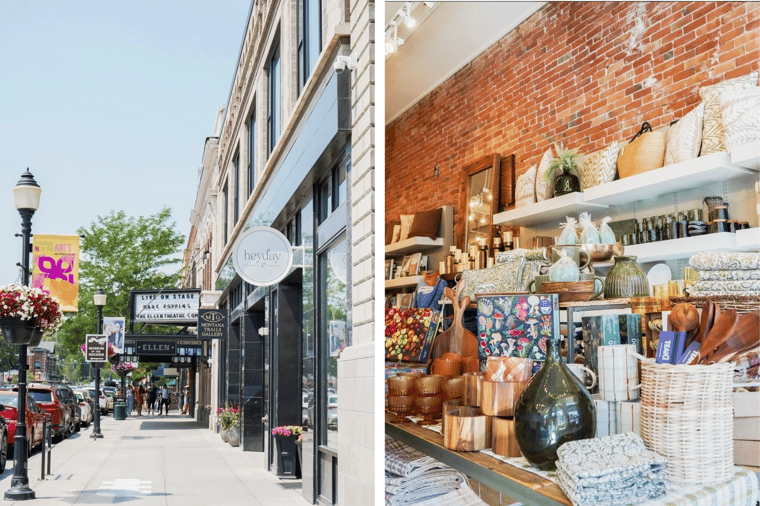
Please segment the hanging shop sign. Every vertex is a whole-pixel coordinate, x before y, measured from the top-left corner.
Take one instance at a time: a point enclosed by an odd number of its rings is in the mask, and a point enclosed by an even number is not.
[[[132,322],[139,323],[183,325],[194,326],[197,322],[200,303],[200,289],[188,290],[162,289],[164,290],[135,290],[131,291],[132,303]]]
[[[103,329],[108,338],[109,343],[113,346],[115,353],[122,354],[124,350],[125,322],[125,317],[103,317]]]
[[[219,339],[226,338],[228,330],[228,320],[225,311],[214,309],[200,309],[198,313],[197,334],[199,339]]]
[[[136,355],[175,355],[176,351],[176,341],[156,341],[153,340],[149,341],[136,341]]]
[[[85,360],[88,362],[106,362],[108,359],[108,353],[107,349],[108,343],[108,335],[89,334],[91,335],[86,335],[85,348]]]
[[[61,311],[77,311],[78,302],[79,270],[79,253],[80,247],[78,235],[41,235],[35,234],[33,241],[33,257],[32,286],[39,288],[60,300]]]
[[[242,234],[236,242],[233,251],[233,262],[235,270],[246,282],[256,286],[270,286],[276,284],[287,276],[292,266],[293,260],[292,246],[286,237],[279,231],[270,227],[255,227]]]

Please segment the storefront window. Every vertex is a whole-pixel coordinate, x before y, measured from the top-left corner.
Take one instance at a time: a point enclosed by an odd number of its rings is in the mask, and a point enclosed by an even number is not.
[[[312,256],[313,252],[313,200],[309,199],[304,205],[297,221],[296,239],[303,246],[302,309],[303,318],[302,323],[302,397],[302,413],[303,423],[308,429],[309,434],[313,433],[314,428],[315,388],[315,350],[314,273]]]
[[[321,340],[320,345],[325,357],[325,381],[321,384],[326,414],[326,418],[320,434],[320,443],[337,451],[338,405],[339,394],[338,389],[337,361],[342,350],[348,345],[347,312],[347,267],[346,240],[343,238],[331,248],[320,256],[320,281],[323,288],[322,297]]]

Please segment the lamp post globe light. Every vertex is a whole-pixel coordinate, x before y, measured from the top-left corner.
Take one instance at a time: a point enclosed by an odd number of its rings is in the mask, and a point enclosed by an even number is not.
[[[26,381],[27,361],[27,345],[19,345],[18,410],[14,448],[14,458],[15,462],[13,475],[11,479],[11,487],[4,495],[4,499],[14,501],[35,499],[35,493],[29,486],[29,481],[27,472],[28,458],[28,443],[26,431],[26,403],[27,385]],[[31,223],[32,217],[39,206],[41,190],[28,168],[13,190],[15,206],[22,218],[22,260],[19,265],[22,270],[22,285],[29,286],[29,255],[31,251],[30,239],[31,235]]]
[[[103,363],[94,362],[93,365],[96,369],[95,384],[96,395],[98,399],[98,406],[95,412],[95,416],[93,426],[93,432],[91,437],[96,439],[105,437],[101,434],[100,423],[100,369],[103,365]],[[99,287],[94,294],[94,303],[97,309],[97,316],[98,320],[97,325],[97,334],[102,334],[102,310],[106,303],[107,294]]]

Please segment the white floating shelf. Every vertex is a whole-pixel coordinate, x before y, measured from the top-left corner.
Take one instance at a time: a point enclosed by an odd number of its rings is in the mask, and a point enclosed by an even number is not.
[[[389,280],[385,280],[385,289],[402,288],[414,286],[424,281],[424,276],[407,276]]]
[[[755,142],[748,143],[738,147],[731,151],[731,162],[736,165],[758,171],[760,171],[760,141],[753,141]]]
[[[671,165],[600,185],[586,190],[583,193],[586,203],[613,205],[621,205],[693,188],[706,184],[720,182],[753,174],[754,171],[731,163],[731,158],[727,152],[721,152],[699,157],[695,159]]]
[[[760,251],[760,227],[750,228],[736,231],[736,249],[745,249],[749,251]]]
[[[609,207],[602,203],[589,203],[583,199],[585,194],[578,192],[568,194],[499,213],[494,215],[493,220],[494,225],[506,224],[513,226],[527,226],[559,220],[563,221],[567,215],[576,215],[580,212]]]
[[[399,256],[422,251],[437,248],[443,246],[443,238],[430,239],[429,237],[413,237],[385,246],[385,252],[386,256]]]
[[[643,263],[688,258],[699,251],[711,251],[728,250],[733,251],[737,249],[735,233],[723,232],[691,237],[641,244],[624,246],[624,256],[636,256],[639,264]],[[611,265],[612,261],[595,264],[600,266]]]

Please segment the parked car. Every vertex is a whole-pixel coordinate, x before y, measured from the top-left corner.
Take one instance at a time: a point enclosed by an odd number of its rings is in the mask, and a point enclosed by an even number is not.
[[[56,385],[60,398],[70,407],[73,418],[73,428],[74,432],[79,432],[82,422],[81,409],[73,391],[69,386],[63,385]]]
[[[5,423],[3,440],[0,444],[0,473],[5,468],[8,452],[8,446],[14,445],[16,432],[16,425],[18,417],[18,391],[1,391],[0,394],[0,414]],[[31,396],[27,395],[25,412],[26,416],[25,420],[26,424],[28,445],[28,452],[31,453],[32,449],[42,443],[44,437],[43,430],[43,420],[47,415],[38,405]]]
[[[50,415],[53,433],[55,438],[59,440],[65,439],[74,432],[74,417],[71,407],[60,398],[61,394],[55,386],[32,383],[28,387],[28,394],[35,400],[39,407]],[[18,391],[16,386],[13,391]]]
[[[74,394],[76,397],[82,413],[82,422],[85,426],[89,426],[92,422],[94,418],[95,406],[94,400],[90,397],[90,393],[83,389],[74,389]]]
[[[103,387],[102,390],[106,398],[106,414],[109,412],[113,412],[114,407],[114,403],[116,395],[116,389],[112,387]]]

